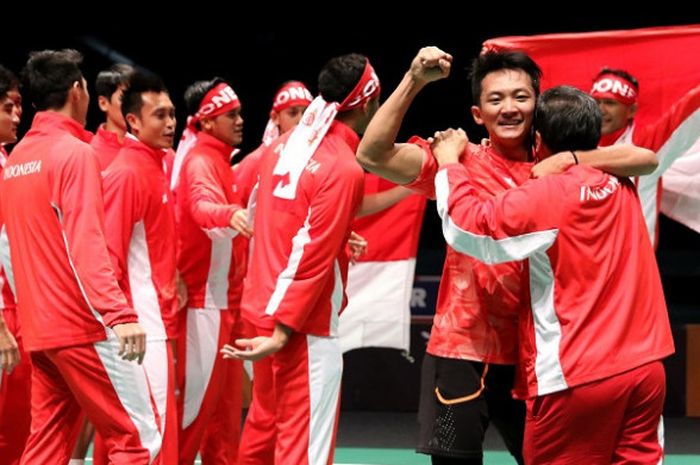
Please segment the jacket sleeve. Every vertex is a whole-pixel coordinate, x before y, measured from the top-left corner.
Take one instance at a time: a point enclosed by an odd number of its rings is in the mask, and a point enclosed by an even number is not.
[[[236,193],[240,199],[242,206],[247,207],[253,188],[258,181],[259,168],[263,151],[259,148],[245,157],[240,163],[234,166],[234,182]]]
[[[239,205],[229,203],[215,171],[215,167],[208,163],[200,157],[189,156],[185,163],[184,172],[185,191],[189,199],[188,203],[191,216],[201,229],[211,238],[222,237],[235,237],[238,232],[229,226],[231,218],[236,211],[243,208]]]
[[[311,311],[315,308],[328,280],[341,279],[339,256],[345,253],[344,249],[349,233],[350,225],[355,215],[362,197],[364,177],[363,172],[351,173],[341,170],[332,169],[330,174],[311,196],[307,215],[293,239],[292,248],[287,267],[279,277],[275,289],[266,309],[266,313],[273,316],[276,321],[298,331],[309,317]],[[342,302],[343,296],[341,292],[339,297],[338,307]]]
[[[58,216],[62,226],[68,257],[83,295],[91,309],[102,315],[105,325],[110,327],[118,324],[136,322],[137,316],[133,309],[128,306],[126,299],[117,282],[105,241],[104,230],[104,212],[102,186],[97,161],[91,148],[85,144],[73,149],[73,153],[60,161],[56,167],[51,187],[52,205]]]
[[[564,194],[559,187],[559,180],[554,176],[532,181],[487,200],[480,200],[476,190],[470,183],[468,172],[463,165],[455,163],[444,166],[439,170],[435,180],[438,213],[442,220],[443,234],[447,243],[454,249],[488,264],[521,260],[537,252],[547,250],[554,242],[557,236],[564,205],[562,201]]]
[[[431,151],[429,143],[425,140],[414,135],[408,142],[419,146],[423,151],[423,159],[420,172],[416,179],[403,187],[408,188],[431,199],[435,199],[435,177],[438,170],[437,163]]]
[[[128,276],[128,265],[127,261],[134,228],[135,224],[143,218],[142,201],[138,184],[135,173],[123,169],[107,170],[103,181],[105,214],[105,237],[117,280],[129,303],[133,306]]]

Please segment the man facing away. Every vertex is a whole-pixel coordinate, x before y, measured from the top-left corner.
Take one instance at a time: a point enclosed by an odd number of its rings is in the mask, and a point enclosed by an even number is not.
[[[307,464],[320,465],[332,463],[339,402],[342,360],[337,331],[339,314],[346,302],[344,291],[347,276],[348,258],[344,248],[350,234],[351,223],[362,202],[364,173],[353,157],[359,138],[378,107],[379,81],[367,58],[356,53],[330,59],[319,75],[320,96],[309,106],[297,127],[271,145],[263,157],[254,226],[255,236],[242,303],[243,314],[255,327],[258,338],[235,341],[241,349],[225,346],[223,354],[245,360],[256,360],[271,355],[272,377],[265,400],[255,404],[274,411],[276,432],[260,442],[264,450],[266,441],[275,441],[274,457],[259,457],[260,451],[242,447],[239,463]],[[256,378],[254,397],[262,387]]]

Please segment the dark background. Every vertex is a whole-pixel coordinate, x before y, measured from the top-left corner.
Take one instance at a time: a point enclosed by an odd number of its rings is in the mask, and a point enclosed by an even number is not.
[[[77,5],[54,11],[37,5],[32,12],[1,17],[0,63],[18,72],[32,49],[75,47],[85,54],[84,73],[91,84],[98,72],[122,57],[163,77],[178,110],[179,131],[185,120],[183,94],[187,86],[196,80],[221,76],[228,80],[241,98],[245,122],[243,155],[258,146],[275,91],[284,80],[297,79],[306,82],[315,94],[317,72],[331,56],[352,52],[367,54],[381,78],[384,98],[396,86],[420,46],[436,45],[454,55],[453,71],[449,79],[429,85],[417,99],[406,118],[400,137],[401,141],[413,134],[426,135],[449,126],[463,126],[474,141],[486,134],[473,123],[469,112],[471,101],[467,79],[468,63],[479,51],[484,40],[498,36],[619,29],[700,23],[700,15],[667,5],[664,9],[657,7],[643,19],[637,6],[626,3],[619,7],[601,4],[559,5],[559,9],[534,12],[531,4],[516,6],[494,2],[481,5],[468,16],[456,14],[462,7],[433,2],[420,9],[383,5],[381,10],[394,9],[392,16],[377,14],[378,5],[361,3],[327,4],[322,8],[311,4],[246,5],[246,16],[233,3],[223,7],[212,3],[194,2],[176,10],[171,6],[143,8],[141,4],[111,5],[119,10],[87,19]],[[662,217],[659,256],[664,283],[674,319],[700,321],[697,292],[694,288],[700,275],[700,235]],[[445,246],[433,204],[427,208],[418,261],[418,274],[440,274]],[[101,120],[98,108],[92,101],[87,129],[94,130]],[[31,122],[32,111],[26,104],[21,133]],[[558,11],[564,8],[582,10],[565,15]],[[108,6],[92,4],[93,10]],[[329,14],[344,9],[346,14]],[[560,20],[546,19],[559,14]]]

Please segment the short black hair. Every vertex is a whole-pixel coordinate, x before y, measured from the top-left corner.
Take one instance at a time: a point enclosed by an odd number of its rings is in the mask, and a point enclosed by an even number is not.
[[[124,117],[130,113],[139,115],[143,105],[143,101],[142,94],[150,92],[159,93],[163,92],[168,93],[167,89],[160,77],[154,74],[136,71],[132,74],[126,87],[122,95],[122,105],[121,110]]]
[[[83,75],[80,69],[83,59],[82,54],[72,49],[65,49],[61,50],[47,50],[31,52],[28,60],[21,74],[23,85],[23,90],[38,111],[62,108],[66,103],[69,91],[76,81],[82,86]]]
[[[353,90],[360,80],[365,69],[368,60],[366,56],[356,53],[352,53],[333,58],[327,62],[321,70],[318,79],[318,86],[319,92],[323,99],[329,102],[336,102],[341,103]]]
[[[1,65],[0,66],[0,99],[4,99],[10,91],[14,90],[19,88],[19,83],[18,79],[14,73],[8,69]]]
[[[120,63],[113,65],[109,68],[100,72],[96,79],[95,86],[96,96],[104,96],[109,100],[121,85],[126,86],[130,77],[135,71],[131,65]]]
[[[594,82],[598,80],[602,75],[609,74],[615,75],[623,78],[631,83],[636,91],[639,92],[639,85],[638,81],[635,77],[625,70],[606,67],[603,67],[598,73],[593,80]]]
[[[541,135],[543,143],[554,153],[573,150],[591,150],[597,147],[601,134],[602,114],[596,101],[588,94],[574,87],[568,86],[558,86],[547,90],[538,99],[535,111],[533,126]]]
[[[540,93],[540,84],[542,73],[541,69],[530,56],[521,51],[495,51],[491,50],[483,53],[473,60],[469,75],[471,82],[471,87],[474,104],[479,105],[482,88],[482,81],[490,73],[502,70],[519,70],[524,72],[530,77],[536,98]]]

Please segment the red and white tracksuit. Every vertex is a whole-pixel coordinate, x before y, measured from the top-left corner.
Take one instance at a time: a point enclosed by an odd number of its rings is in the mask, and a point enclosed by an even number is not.
[[[159,452],[161,441],[143,367],[123,360],[118,356],[119,342],[111,327],[118,324],[137,322],[137,316],[129,306],[115,279],[103,233],[103,205],[101,181],[93,149],[82,140],[89,140],[88,134],[77,121],[58,113],[49,111],[36,113],[31,129],[15,149],[3,172],[3,181],[0,185],[0,205],[9,240],[23,342],[32,359],[32,421],[31,431],[21,464],[68,463],[84,412],[102,435],[109,449],[109,458],[113,464],[149,464]]]
[[[105,203],[105,235],[119,285],[138,315],[140,322],[147,334],[147,349],[143,364],[146,371],[159,416],[163,441],[160,464],[175,465],[177,461],[177,411],[175,399],[175,378],[172,349],[168,341],[175,338],[177,331],[176,256],[176,239],[173,203],[168,182],[163,171],[164,150],[150,147],[128,134],[122,150],[102,175]],[[99,456],[96,438],[95,464],[107,463],[107,455]]]
[[[0,246],[2,257],[0,264],[0,311],[7,327],[15,338],[20,350],[20,362],[10,374],[4,371],[0,374],[0,465],[14,465],[18,464],[30,431],[30,417],[31,366],[28,354],[24,351],[14,295],[11,288],[6,267],[9,263],[9,248],[3,228],[0,234]],[[0,183],[2,175],[2,171],[7,161],[7,154],[0,145]]]
[[[522,277],[523,263],[516,261],[494,264],[486,264],[453,248],[448,244],[446,257],[439,289],[435,315],[427,348],[427,353],[439,357],[477,361],[497,364],[516,365],[518,357],[518,315],[525,305],[522,300],[523,286]],[[470,143],[467,148],[469,155],[459,159],[470,175],[470,181],[477,191],[480,199],[485,200],[522,184],[529,179],[532,163],[512,160],[497,153],[492,147]],[[418,145],[424,152],[422,168],[417,178],[405,186],[431,198],[435,198],[435,178],[438,167],[429,145],[425,140],[413,136],[409,142]]]
[[[655,248],[658,244],[659,237],[658,228],[658,217],[661,206],[662,182],[662,175],[673,163],[689,149],[697,139],[698,127],[697,117],[700,113],[700,85],[686,94],[677,102],[659,120],[652,124],[640,127],[633,123],[614,133],[601,137],[600,146],[607,146],[620,143],[631,144],[651,150],[657,153],[659,165],[652,174],[635,178],[635,182],[642,207],[648,232]]]
[[[274,464],[332,464],[335,434],[339,408],[339,392],[342,373],[342,356],[337,337],[338,317],[346,302],[345,289],[348,261],[345,244],[349,236],[352,222],[362,201],[364,174],[353,155],[360,140],[353,130],[341,122],[334,121],[299,178],[295,198],[290,200],[273,196],[273,190],[284,177],[272,175],[281,147],[289,136],[283,136],[266,151],[260,169],[260,179],[254,223],[255,239],[244,288],[242,307],[244,317],[254,324],[259,334],[269,334],[278,322],[294,330],[287,345],[271,357],[275,402],[277,435]]]
[[[104,172],[116,157],[123,146],[123,143],[119,141],[117,134],[105,129],[105,123],[99,126],[97,131],[90,142],[90,144],[93,148],[97,159],[100,171]]]
[[[491,199],[481,200],[464,166],[456,163],[442,167],[435,179],[438,210],[443,222],[443,233],[450,247],[488,263],[497,263],[528,258],[526,270],[531,310],[520,315],[520,366],[525,372],[526,386],[518,386],[518,394],[529,398],[526,434],[530,438],[539,418],[559,417],[546,426],[562,431],[583,430],[579,424],[568,422],[568,418],[600,422],[599,409],[581,402],[568,405],[570,412],[585,413],[569,416],[546,409],[551,402],[538,399],[567,390],[574,392],[606,379],[617,389],[641,389],[649,394],[647,416],[656,419],[643,425],[645,435],[638,435],[637,459],[659,461],[663,452],[655,432],[660,422],[664,391],[658,387],[659,373],[651,375],[652,382],[645,384],[650,365],[673,353],[674,349],[659,273],[634,186],[628,179],[621,179],[585,166],[575,166],[563,174],[530,181]],[[528,463],[544,463],[548,460],[569,460],[575,446],[568,441],[575,435],[551,435],[550,439],[564,438],[543,452],[526,439],[524,454]],[[627,406],[618,417],[605,419],[625,435],[628,428],[641,427],[627,422],[641,404],[630,395]],[[618,451],[614,448],[628,446],[612,442],[607,460]],[[623,375],[637,369],[638,376]],[[578,441],[590,440],[584,435],[578,435]],[[567,403],[551,403],[559,408]],[[598,463],[581,456],[588,463]]]
[[[180,434],[180,463],[190,465],[200,448],[206,428],[219,404],[223,390],[223,380],[229,367],[224,368],[225,362],[219,353],[220,348],[229,341],[237,316],[230,309],[237,307],[240,296],[240,284],[243,275],[234,254],[233,239],[237,232],[230,227],[230,221],[235,211],[241,208],[233,191],[233,177],[229,162],[232,147],[203,132],[199,132],[197,142],[187,155],[183,163],[176,192],[178,230],[178,269],[187,287],[188,295],[188,310],[180,314],[177,373],[180,396],[178,403]],[[240,388],[226,394],[241,397]]]

